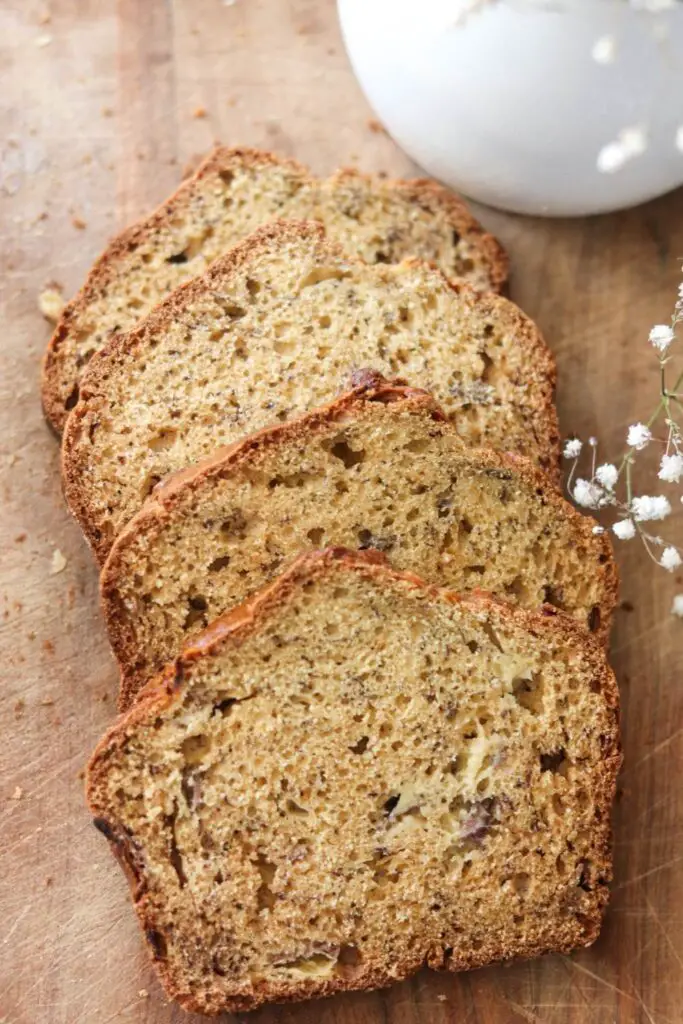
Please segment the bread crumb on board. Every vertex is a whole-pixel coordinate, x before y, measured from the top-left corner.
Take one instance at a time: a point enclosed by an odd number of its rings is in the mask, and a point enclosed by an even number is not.
[[[72,226],[78,230],[84,230],[87,226],[87,222],[83,218],[76,214],[73,214],[71,220]]]
[[[12,794],[12,800],[20,800],[23,794],[23,789],[19,786],[17,786]]]
[[[53,39],[51,35],[47,34],[43,34],[35,39],[35,45],[40,48],[46,47],[52,43]]]
[[[378,119],[374,118],[369,118],[367,121],[367,125],[371,132],[378,134],[387,134],[386,130],[382,124]]]
[[[66,303],[62,292],[62,288],[57,282],[49,282],[40,293],[38,297],[38,307],[42,315],[51,323],[56,323],[59,319]]]
[[[58,547],[53,553],[52,556],[50,568],[50,575],[54,575],[63,571],[67,564],[67,560]]]
[[[207,117],[207,112],[206,108],[202,106],[199,106],[194,109],[192,116],[196,119],[202,119]]]

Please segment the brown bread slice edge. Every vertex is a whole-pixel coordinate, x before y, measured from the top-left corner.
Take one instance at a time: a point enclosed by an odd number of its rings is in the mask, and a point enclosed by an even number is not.
[[[115,334],[128,331],[175,287],[204,272],[210,263],[259,226],[275,218],[323,220],[331,236],[369,262],[398,262],[410,255],[433,261],[452,279],[466,280],[482,290],[500,291],[507,279],[507,258],[499,243],[483,229],[460,198],[432,180],[385,180],[345,169],[326,179],[315,179],[302,164],[256,149],[216,147],[192,176],[155,211],[113,239],[94,265],[79,293],[67,304],[48,347],[43,366],[42,400],[46,417],[57,432],[62,432],[68,412],[77,402],[80,379],[91,356]]]
[[[553,402],[555,363],[538,329],[516,306],[500,296],[479,294],[465,285],[452,285],[436,268],[412,259],[397,265],[367,265],[326,239],[322,226],[306,222],[280,222],[257,231],[212,266],[205,275],[182,286],[130,333],[118,336],[92,358],[81,384],[81,400],[72,412],[63,439],[64,488],[67,501],[101,562],[119,531],[139,509],[155,483],[172,472],[208,457],[217,447],[332,400],[351,371],[369,366],[387,375],[404,374],[414,385],[431,389],[467,442],[526,453],[550,473],[557,476],[559,455],[557,417]]]
[[[112,647],[121,668],[121,707],[128,707],[143,684],[209,622],[267,582],[302,550],[331,545],[382,549],[396,569],[413,571],[434,583],[460,591],[482,588],[528,608],[554,603],[606,643],[617,594],[617,573],[608,536],[593,534],[594,520],[578,513],[527,459],[464,446],[432,397],[423,391],[384,381],[378,374],[358,374],[358,385],[326,407],[243,440],[200,466],[188,468],[158,487],[114,544],[101,575],[102,606]]]
[[[391,984],[426,966],[460,971],[505,959],[568,951],[591,943],[598,935],[611,877],[610,811],[620,761],[616,685],[602,648],[571,620],[550,608],[539,614],[500,603],[482,592],[461,597],[380,565],[376,555],[335,550],[303,556],[270,587],[214,624],[152,683],[100,743],[89,765],[87,785],[91,810],[130,878],[136,911],[166,992],[188,1010],[213,1014]]]

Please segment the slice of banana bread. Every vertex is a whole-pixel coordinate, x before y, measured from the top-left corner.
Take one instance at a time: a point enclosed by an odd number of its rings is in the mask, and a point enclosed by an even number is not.
[[[69,419],[64,438],[63,459],[66,498],[101,561],[113,540],[162,477],[210,455],[219,446],[331,400],[354,369],[370,366],[386,374],[404,373],[414,384],[432,389],[467,441],[527,453],[548,469],[557,471],[558,435],[553,400],[554,362],[536,327],[508,300],[450,284],[437,269],[413,259],[397,265],[369,265],[347,256],[312,222],[280,222],[254,233],[201,277],[177,290],[128,335],[120,335],[93,357],[81,384],[82,399]]]
[[[475,968],[493,961],[585,946],[597,938],[611,878],[610,809],[620,762],[616,686],[602,647],[570,619],[553,609],[533,613],[498,602],[482,592],[461,597],[389,570],[374,559],[336,549],[305,556],[258,597],[219,620],[156,679],[99,744],[88,769],[88,798],[99,829],[106,835],[130,877],[136,910],[166,991],[188,1010],[210,1013],[251,1009],[265,1002],[295,1000],[391,984],[426,965],[447,971]]]
[[[370,373],[356,389],[322,409],[243,441],[215,458],[160,485],[114,544],[102,573],[102,603],[112,645],[122,672],[121,707],[128,707],[143,684],[213,619],[258,589],[302,550],[334,544],[385,551],[396,569],[413,571],[433,582],[461,591],[482,588],[529,608],[551,603],[606,640],[617,592],[616,571],[608,538],[592,534],[594,521],[576,512],[528,460],[465,447],[428,393],[391,384]]]
[[[499,243],[480,226],[461,199],[432,180],[388,181],[342,170],[327,180],[314,179],[302,165],[259,150],[217,148],[190,179],[156,211],[114,239],[93,267],[82,289],[66,307],[48,348],[44,366],[43,403],[47,418],[61,432],[68,412],[78,399],[78,383],[88,359],[114,334],[128,330],[179,284],[197,275],[244,236],[274,217],[319,219],[346,248],[369,262],[395,263],[410,255],[436,262],[450,278],[466,280],[480,289],[499,291],[507,278],[507,259]]]

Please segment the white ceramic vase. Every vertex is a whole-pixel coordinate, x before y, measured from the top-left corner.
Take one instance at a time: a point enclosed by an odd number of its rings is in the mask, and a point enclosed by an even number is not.
[[[683,1],[658,14],[636,9],[636,0],[531,0],[485,0],[467,14],[465,0],[337,0],[341,25],[351,63],[372,107],[395,140],[428,173],[473,198],[493,206],[519,212],[549,215],[577,215],[603,212],[641,203],[683,184]]]

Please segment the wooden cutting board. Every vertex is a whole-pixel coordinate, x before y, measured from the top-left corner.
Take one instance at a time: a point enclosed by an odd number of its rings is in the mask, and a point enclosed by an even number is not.
[[[98,612],[96,569],[60,498],[57,443],[42,421],[38,392],[39,361],[50,332],[36,305],[42,286],[53,278],[71,295],[109,235],[162,199],[178,183],[183,167],[217,140],[265,146],[301,159],[323,174],[344,163],[401,175],[416,170],[372,121],[343,53],[332,0],[44,0],[0,4],[0,55],[2,71],[0,419],[0,612],[2,740],[0,744],[0,1021],[8,1024],[162,1024],[196,1021],[167,1003],[147,963],[123,878],[84,808],[81,774],[85,758],[112,719],[117,681]],[[616,874],[613,899],[602,937],[591,951],[445,978],[427,972],[391,990],[264,1012],[248,1019],[267,1024],[508,1024],[679,1024],[683,1019],[683,623],[669,616],[673,593],[683,586],[650,563],[634,541],[620,546],[624,606],[617,616],[612,655],[621,685],[626,761],[615,818]],[[657,367],[647,344],[649,326],[671,315],[683,247],[683,191],[636,210],[604,218],[556,222],[478,211],[512,253],[514,298],[541,325],[558,358],[563,431],[599,436],[606,456],[620,452],[626,425],[650,414],[657,390]],[[681,506],[674,525],[681,540]]]

